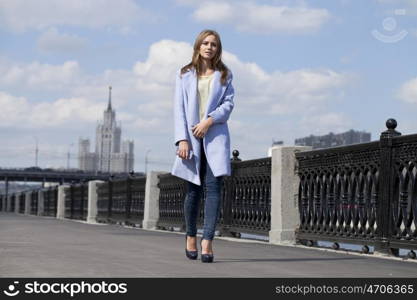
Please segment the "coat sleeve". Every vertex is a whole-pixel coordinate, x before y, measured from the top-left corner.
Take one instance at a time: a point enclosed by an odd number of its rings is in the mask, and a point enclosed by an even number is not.
[[[232,111],[234,106],[234,100],[233,102],[234,94],[234,89],[232,83],[232,75],[230,72],[230,77],[228,81],[226,89],[222,99],[220,102],[219,106],[213,111],[208,114],[208,116],[212,117],[213,121],[214,124],[219,123],[223,123],[227,122]]]
[[[185,114],[185,110],[183,96],[183,90],[180,71],[178,71],[176,75],[176,81],[174,101],[174,125],[175,129],[174,138],[175,144],[177,147],[181,140],[188,140],[187,136],[187,123]]]

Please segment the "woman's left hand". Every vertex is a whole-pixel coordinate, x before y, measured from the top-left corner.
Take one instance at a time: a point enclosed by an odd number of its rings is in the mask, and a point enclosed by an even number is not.
[[[212,124],[213,124],[213,119],[210,117],[204,120],[192,127],[192,131],[194,136],[198,138],[203,138]]]

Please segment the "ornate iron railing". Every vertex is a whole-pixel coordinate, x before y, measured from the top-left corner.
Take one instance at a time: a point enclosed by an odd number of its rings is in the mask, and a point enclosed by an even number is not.
[[[69,187],[65,189],[65,218],[75,219],[86,220],[88,212],[88,183],[80,183],[78,184],[73,184],[69,186]]]
[[[112,197],[111,216],[109,217],[111,221],[119,223],[125,221],[127,217],[129,208],[128,205],[130,204],[128,200],[127,193],[128,186],[127,185],[127,181],[123,179],[112,180]]]
[[[243,233],[249,233],[261,235],[268,235],[270,230],[271,212],[271,157],[232,163],[232,177],[225,177],[223,193],[223,207],[220,222],[223,231],[232,233],[232,235]]]
[[[110,217],[111,217],[111,186],[112,182],[110,181],[105,181],[107,182],[99,183],[97,186],[97,197],[98,195],[97,204],[97,216],[96,218],[98,222],[108,222]]]
[[[390,221],[390,231],[388,237],[389,247],[396,248],[417,249],[417,134],[392,138],[392,182],[394,183],[392,196],[389,209],[390,213],[389,219]]]
[[[399,137],[399,133],[395,131],[396,124],[395,120],[389,119],[387,123],[388,130],[382,133],[380,141],[341,147],[295,153],[298,164],[298,175],[300,179],[298,198],[299,202],[299,227],[296,231],[297,239],[302,242],[328,241],[361,244],[369,251],[368,245],[374,246],[377,251],[386,251],[398,255],[398,248],[417,249],[416,217],[417,207],[416,173],[417,145],[417,135]]]
[[[183,230],[185,229],[184,210],[184,200],[186,192],[186,186],[185,181],[181,179],[170,174],[162,174],[158,176],[159,180],[158,186],[160,190],[159,199],[159,218],[157,226],[163,229],[171,229],[175,227],[179,227]],[[201,214],[201,209],[202,205],[200,203],[200,216]],[[201,223],[200,219],[199,221],[200,225]]]
[[[270,228],[271,186],[271,158],[265,158],[240,162],[238,158],[238,152],[233,153],[235,157],[232,163],[232,176],[224,177],[223,184],[221,192],[222,202],[219,221],[219,230],[221,235],[229,235],[240,236],[240,233],[248,233],[264,235],[268,235]],[[159,187],[160,191],[159,202],[159,217],[158,226],[164,228],[180,227],[181,231],[185,229],[184,210],[184,201],[186,194],[186,182],[183,180],[170,174],[159,175]],[[203,224],[205,192],[199,205],[200,210],[197,225],[201,228]]]
[[[299,193],[299,201],[300,225],[298,231],[298,236],[301,240],[306,236],[326,236],[329,240],[350,242],[357,241],[367,244],[374,244],[376,236],[378,194],[378,184],[380,165],[380,151],[378,141],[359,145],[296,153],[296,157],[298,161],[298,174],[300,178]]]
[[[100,222],[124,223],[141,227],[144,215],[144,205],[145,193],[146,177],[131,177],[131,176],[126,179],[111,180],[107,182],[100,183],[97,188],[98,200],[97,206],[98,208],[97,220]]]
[[[56,187],[50,187],[44,190],[44,210],[43,214],[46,216],[51,216],[55,217],[57,212],[58,189],[57,187]]]
[[[127,183],[127,190],[128,204],[130,201],[127,218],[127,223],[137,226],[141,227],[144,216],[145,196],[146,176],[136,178],[130,178],[126,179]]]
[[[65,215],[64,213],[65,218],[71,218],[72,220],[73,214],[73,210],[74,210],[72,198],[73,191],[72,193],[73,185],[68,186],[70,187],[66,187],[64,191],[65,195]]]
[[[21,193],[17,195],[19,203],[19,213],[24,213],[25,211],[25,193]]]
[[[15,202],[16,196],[14,193],[11,197],[10,202],[11,200],[10,205],[10,210],[8,211],[15,212]]]
[[[34,190],[30,192],[30,214],[37,215],[38,209],[38,190]]]

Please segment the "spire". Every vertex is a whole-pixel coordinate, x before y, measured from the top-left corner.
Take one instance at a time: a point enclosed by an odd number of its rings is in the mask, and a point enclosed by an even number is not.
[[[112,88],[113,87],[109,86],[109,97],[107,111],[111,111],[112,110],[111,101],[111,90]]]

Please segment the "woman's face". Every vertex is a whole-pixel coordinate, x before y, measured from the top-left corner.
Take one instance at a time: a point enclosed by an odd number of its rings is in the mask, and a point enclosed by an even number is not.
[[[200,46],[200,50],[199,53],[202,58],[205,59],[211,60],[214,57],[218,50],[218,45],[216,37],[213,35],[208,35],[202,42]]]

